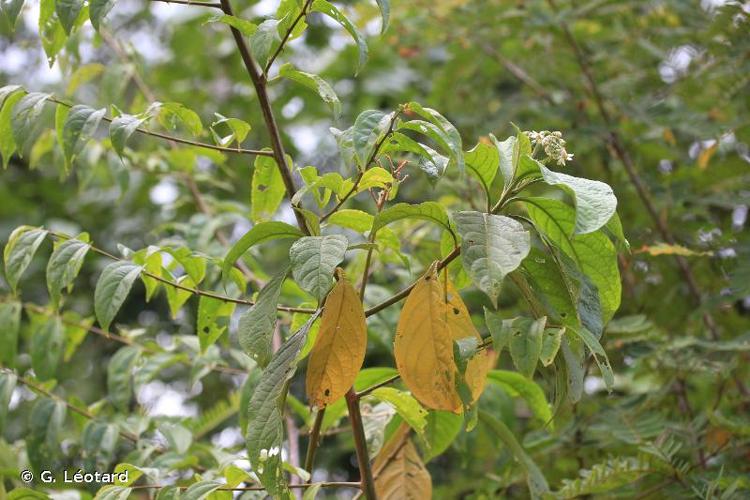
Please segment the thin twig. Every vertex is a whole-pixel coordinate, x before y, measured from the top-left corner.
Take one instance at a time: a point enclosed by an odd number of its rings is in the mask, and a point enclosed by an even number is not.
[[[369,500],[376,500],[375,488],[371,469],[362,419],[357,395],[353,388],[350,388],[345,397],[352,427],[352,431],[354,439],[356,455],[361,479],[361,488],[366,499]]]
[[[305,460],[304,469],[309,472],[312,477],[315,456],[320,440],[320,433],[326,410],[324,406],[323,408],[318,409],[314,422],[309,434],[308,446]]]
[[[215,150],[227,153],[246,154],[260,156],[272,156],[271,151],[226,147],[184,139],[139,127],[134,130],[142,134],[155,137],[169,141],[201,148]],[[72,104],[60,100],[55,97],[49,97],[47,101],[70,108],[73,108]],[[105,116],[101,119],[109,123],[113,122],[113,118]]]
[[[264,74],[267,75],[274,62],[283,50],[286,43],[299,22],[305,17],[309,8],[313,0],[306,0],[299,14],[292,23],[286,32],[277,48],[270,57],[264,69]]]
[[[164,278],[158,275],[142,270],[142,274],[171,287],[188,292],[194,295],[203,296],[226,302],[250,306],[255,305],[255,302],[250,300],[235,298],[204,290],[185,286],[181,284]],[[315,309],[279,305],[276,310],[287,312],[296,312],[310,314],[315,313]],[[117,261],[124,260],[90,244],[91,251]],[[73,239],[73,237],[54,231],[49,231],[49,234],[56,238],[64,240]]]
[[[186,0],[148,0],[154,2],[160,2],[170,4],[175,4],[196,6],[214,8],[221,8],[221,3],[205,2]]]
[[[306,489],[318,485],[323,488],[359,488],[359,482],[320,482],[318,483],[309,483],[293,485],[288,485],[289,488],[294,489]],[[267,489],[262,486],[249,486],[239,487],[232,487],[234,488],[224,487],[217,488],[217,491],[264,491]],[[129,487],[133,489],[163,489],[170,485],[138,485]],[[178,486],[177,488],[184,490],[188,488],[188,486]]]

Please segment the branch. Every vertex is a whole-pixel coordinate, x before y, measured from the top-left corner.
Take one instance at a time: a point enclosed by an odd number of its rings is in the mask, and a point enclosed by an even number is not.
[[[320,441],[320,432],[326,409],[324,407],[318,409],[314,423],[309,435],[308,447],[305,460],[304,469],[308,471],[312,478],[315,454]]]
[[[289,488],[296,489],[306,489],[318,485],[323,488],[359,488],[359,483],[355,482],[321,482],[317,483],[310,483],[294,485],[288,485]],[[247,486],[245,487],[235,487],[231,488],[225,487],[218,488],[217,491],[265,491],[266,488],[262,486]],[[169,485],[138,485],[129,487],[135,490],[138,489],[160,489],[165,488]],[[190,486],[178,486],[179,490],[185,490]]]
[[[255,304],[254,301],[230,297],[213,292],[207,291],[201,289],[188,287],[144,270],[141,272],[147,276],[168,286],[188,292],[194,295],[203,296],[226,302],[251,306]],[[279,311],[312,314],[317,311],[313,309],[280,305],[275,308]],[[94,252],[113,260],[120,261],[124,260],[90,244],[90,249]],[[49,230],[49,234],[59,239],[64,240],[73,239],[72,237],[64,234]]]
[[[292,200],[296,193],[296,189],[290,168],[286,161],[286,154],[281,139],[280,134],[266,89],[266,79],[257,66],[241,33],[236,27],[230,27],[242,60],[253,84],[259,101],[266,126],[270,135],[273,154],[275,160],[284,184],[288,198]],[[299,227],[305,234],[310,234],[303,216],[298,210],[293,211]],[[233,16],[234,14],[229,0],[221,0],[221,8],[225,14]]]
[[[267,75],[273,63],[283,50],[286,43],[300,20],[305,17],[310,6],[313,0],[306,0],[299,14],[292,23],[282,39],[279,45],[268,61],[263,72]]]
[[[368,454],[366,441],[362,419],[359,405],[359,401],[353,388],[350,388],[345,397],[351,422],[356,454],[361,481],[360,486],[367,500],[376,500],[376,496],[374,482]]]

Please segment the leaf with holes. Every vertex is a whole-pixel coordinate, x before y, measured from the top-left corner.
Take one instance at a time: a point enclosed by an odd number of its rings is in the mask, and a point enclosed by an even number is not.
[[[197,332],[202,353],[219,339],[228,326],[229,318],[232,314],[235,308],[235,303],[224,301],[203,295],[199,300],[197,319]]]
[[[251,187],[251,218],[256,222],[270,218],[277,210],[285,194],[285,188],[281,174],[274,158],[267,156],[257,156],[254,163],[254,168]],[[287,157],[287,164],[292,165],[291,158]]]

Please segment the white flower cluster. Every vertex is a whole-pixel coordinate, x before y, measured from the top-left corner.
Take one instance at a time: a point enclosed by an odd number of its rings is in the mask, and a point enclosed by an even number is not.
[[[544,150],[547,157],[554,161],[556,161],[558,165],[563,166],[575,156],[571,153],[568,153],[565,147],[566,142],[562,137],[561,131],[529,131],[527,134],[533,146],[540,145]]]
[[[260,449],[259,463],[257,469],[258,474],[262,474],[264,469],[263,464],[267,461],[269,457],[273,457],[280,454],[280,447],[273,447],[269,449]]]

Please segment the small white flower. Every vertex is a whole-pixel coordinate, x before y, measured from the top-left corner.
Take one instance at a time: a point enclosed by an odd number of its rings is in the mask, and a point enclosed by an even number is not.
[[[267,460],[269,456],[269,450],[265,449],[261,449],[259,458],[261,462],[263,462]]]
[[[279,455],[280,451],[280,448],[278,447],[273,447],[268,451],[268,455],[269,457],[273,457]]]

